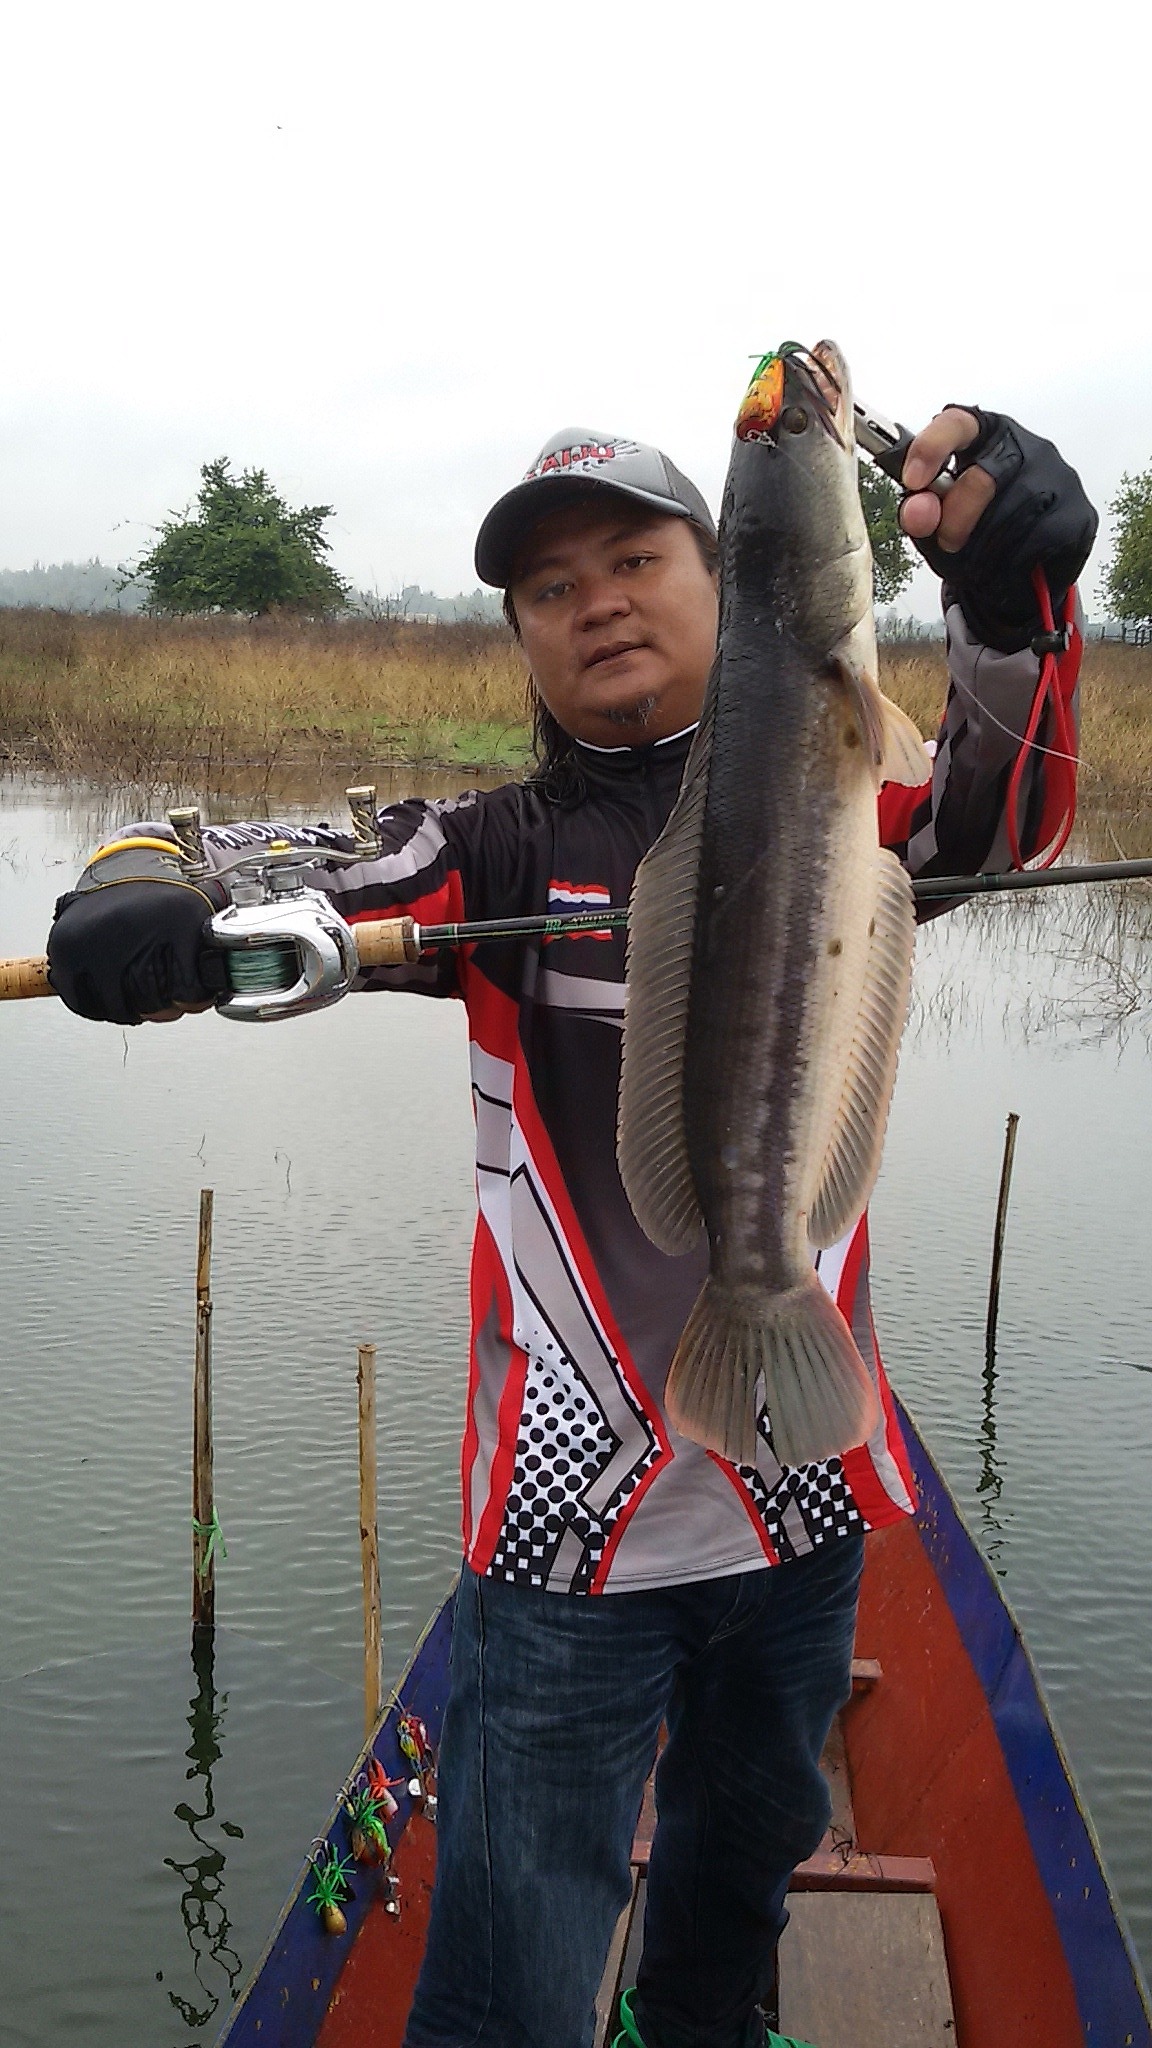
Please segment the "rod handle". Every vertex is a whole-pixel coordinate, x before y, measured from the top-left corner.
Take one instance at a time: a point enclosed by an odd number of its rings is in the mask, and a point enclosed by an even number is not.
[[[57,992],[48,981],[48,962],[45,956],[0,960],[0,1001],[56,996]]]
[[[414,921],[411,917],[404,916],[375,920],[357,921],[353,927],[360,963],[363,969],[416,963],[420,956]]]
[[[414,922],[409,916],[358,922],[354,927],[359,960],[364,968],[412,964],[420,958]],[[0,960],[0,1001],[56,996],[57,992],[48,981],[48,959],[41,957]]]

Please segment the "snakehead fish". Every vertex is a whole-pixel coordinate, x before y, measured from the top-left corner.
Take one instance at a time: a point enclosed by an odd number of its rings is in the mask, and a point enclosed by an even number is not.
[[[878,688],[870,549],[858,494],[850,378],[838,348],[825,341],[809,352],[792,343],[761,361],[740,409],[721,516],[720,628],[717,657],[674,813],[637,871],[629,915],[628,984],[618,1128],[619,1169],[633,1210],[649,1238],[670,1255],[693,1250],[707,1231],[710,1269],[673,1359],[665,1393],[669,1416],[682,1433],[736,1462],[753,1463],[765,1406],[777,1458],[792,1465],[837,1454],[865,1440],[878,1422],[877,1394],[846,1321],[816,1276],[813,1250],[834,1244],[862,1214],[877,1175],[910,984],[915,921],[910,879],[878,841],[877,792],[883,779],[918,785],[931,772],[920,734]]]

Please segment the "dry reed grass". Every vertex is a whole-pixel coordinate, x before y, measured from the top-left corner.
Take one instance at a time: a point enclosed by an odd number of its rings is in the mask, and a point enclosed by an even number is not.
[[[128,616],[87,616],[0,609],[0,757],[44,764],[62,775],[200,792],[270,788],[292,771],[367,773],[388,763],[437,761],[454,766],[517,766],[526,758],[525,671],[519,651],[503,627],[358,620],[336,625],[293,622],[168,621]],[[1092,642],[1085,651],[1082,793],[1087,805],[1119,819],[1147,813],[1152,803],[1152,649]],[[889,643],[882,650],[883,685],[927,733],[934,731],[946,683],[942,642]]]
[[[128,616],[84,616],[0,609],[0,752],[13,761],[37,761],[63,775],[200,791],[271,786],[282,772],[300,769],[359,771],[392,761],[439,761],[481,765],[522,760],[526,745],[525,670],[511,637],[501,627],[360,620],[336,625],[296,622],[170,621]]]

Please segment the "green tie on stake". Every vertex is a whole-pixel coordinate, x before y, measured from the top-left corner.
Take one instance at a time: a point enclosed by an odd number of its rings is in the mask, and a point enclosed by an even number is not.
[[[228,1553],[217,1509],[213,1506],[211,1520],[207,1523],[201,1523],[193,1516],[192,1525],[194,1535],[206,1540],[200,1560],[195,1566],[196,1573],[201,1581],[205,1580],[211,1570],[217,1549],[225,1559]]]

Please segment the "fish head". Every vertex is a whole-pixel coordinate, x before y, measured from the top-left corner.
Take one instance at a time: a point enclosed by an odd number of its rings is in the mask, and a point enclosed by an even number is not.
[[[722,601],[737,591],[772,614],[817,654],[834,646],[870,613],[872,585],[871,554],[859,496],[851,380],[845,359],[835,342],[824,340],[810,350],[790,341],[760,360],[739,410],[721,520]]]

